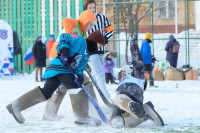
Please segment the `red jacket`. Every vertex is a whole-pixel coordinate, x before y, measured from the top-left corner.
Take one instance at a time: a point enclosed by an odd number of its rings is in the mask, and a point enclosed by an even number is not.
[[[52,47],[55,42],[56,41],[51,41],[47,43],[47,56],[49,59],[49,55]]]

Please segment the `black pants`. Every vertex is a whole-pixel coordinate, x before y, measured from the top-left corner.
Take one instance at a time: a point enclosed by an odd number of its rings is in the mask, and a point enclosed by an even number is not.
[[[109,81],[112,83],[114,83],[114,81],[113,77],[111,73],[105,73],[105,77],[106,83],[109,83]]]
[[[154,81],[153,72],[153,68],[152,64],[146,64],[144,65],[145,67],[145,72],[147,72],[148,70],[149,76],[150,85],[154,85]]]
[[[58,87],[61,83],[68,89],[76,88],[80,87],[79,86],[78,87],[74,81],[75,79],[73,74],[69,73],[70,74],[60,74],[53,77],[47,79],[45,83],[43,88],[41,88],[41,90],[46,99],[52,98],[51,97],[51,96],[53,93]],[[84,80],[84,78],[82,76],[78,75],[77,74],[80,85],[81,84],[82,84]]]

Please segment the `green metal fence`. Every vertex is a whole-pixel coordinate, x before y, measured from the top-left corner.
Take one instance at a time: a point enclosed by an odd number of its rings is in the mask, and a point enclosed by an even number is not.
[[[71,18],[75,18],[75,0],[69,0],[71,1],[65,0],[0,0],[0,19],[2,19],[8,22],[11,26],[13,30],[17,32],[22,49],[22,54],[14,57],[14,72],[17,73],[17,72],[22,73],[30,73],[35,69],[34,64],[25,67],[25,65],[24,56],[27,50],[35,41],[37,36],[42,34],[44,32],[47,39],[46,41],[48,42],[48,36],[49,36],[51,32],[50,25],[50,15],[50,10],[53,10],[53,34],[57,37],[59,33],[59,24],[60,26],[58,15],[59,17],[59,6],[61,7],[62,16],[62,19],[67,17],[67,11],[70,11],[70,16]],[[80,14],[83,10],[83,0],[79,0],[79,12]],[[45,18],[45,31],[42,31],[42,17],[46,17]],[[70,10],[67,10],[67,4],[70,4]],[[45,10],[44,15],[42,16],[42,9]],[[42,8],[42,4],[46,4],[44,8]],[[53,2],[52,7],[52,9],[50,5],[51,2]],[[61,5],[62,6],[59,5],[59,1]]]

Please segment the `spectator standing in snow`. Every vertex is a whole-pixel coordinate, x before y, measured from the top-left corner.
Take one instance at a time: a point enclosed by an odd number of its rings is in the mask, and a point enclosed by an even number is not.
[[[168,60],[170,64],[170,66],[174,67],[175,69],[177,66],[178,56],[180,44],[179,43],[174,37],[175,36],[171,35],[169,36],[169,40],[166,45],[165,50],[166,52],[167,50],[166,60]]]
[[[150,43],[152,43],[152,35],[150,33],[146,33],[145,35],[145,39],[142,44],[141,49],[141,51],[143,59],[145,70],[146,73],[148,70],[149,76],[150,86],[153,87],[158,87],[154,85],[153,69],[152,60],[156,60],[154,56],[152,56],[151,52],[151,48]]]
[[[38,71],[40,75],[40,81],[43,81],[42,77],[43,73],[43,67],[46,67],[46,50],[45,46],[42,42],[42,37],[40,36],[38,36],[36,41],[32,49],[32,53],[34,58],[35,58],[35,68],[36,66],[35,75],[35,79],[37,83],[38,81]]]
[[[49,35],[49,41],[46,46],[47,48],[47,52],[48,62],[52,61],[51,60],[49,55],[52,47],[53,47],[53,45],[55,42],[55,38],[53,34]]]
[[[115,65],[114,61],[111,59],[113,58],[110,53],[111,52],[108,52],[105,54],[104,65],[105,79],[107,84],[108,84],[110,80],[111,84],[114,84],[115,83],[114,78],[112,74],[113,73],[113,69]]]
[[[90,65],[92,72],[92,73],[96,79],[96,81],[104,95],[109,101],[110,98],[110,94],[107,89],[105,83],[105,74],[103,69],[104,61],[104,55],[106,48],[105,46],[102,46],[97,53],[91,56],[90,59],[89,65]],[[105,39],[105,44],[107,44],[109,39],[112,37],[115,31],[113,26],[112,26],[110,22],[106,16],[102,14],[96,14],[97,21],[96,25],[93,26],[93,29],[87,32],[87,35],[97,30],[100,30],[103,35],[104,35]],[[84,9],[87,10],[91,10],[95,15],[96,11],[96,1],[94,0],[85,0],[84,3]]]

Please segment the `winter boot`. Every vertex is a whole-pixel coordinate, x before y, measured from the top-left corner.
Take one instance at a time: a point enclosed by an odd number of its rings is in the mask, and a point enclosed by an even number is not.
[[[141,124],[143,122],[145,122],[139,118],[136,117],[131,114],[130,114],[126,112],[123,114],[122,115],[125,122],[125,127],[132,127],[132,128],[137,126]]]
[[[110,122],[111,126],[115,128],[121,128],[125,127],[125,123],[124,119],[122,115],[125,111],[124,111],[120,109],[119,109],[116,105],[114,109],[113,107],[113,111]]]
[[[150,87],[153,87],[158,88],[158,86],[154,85],[154,80],[150,80],[149,83],[150,81]]]
[[[150,118],[150,115],[149,117],[148,112],[147,114],[144,108],[144,111],[142,112],[144,112],[142,117],[140,118],[135,117],[132,115],[126,112],[122,114],[123,118],[125,122],[125,127],[135,127],[139,125]],[[143,104],[143,108],[147,106],[147,105],[151,103],[152,107],[153,106],[151,102],[146,102],[148,103]]]
[[[67,91],[67,87],[66,89],[63,85],[61,85],[57,88],[59,89],[53,93],[50,99],[48,99],[48,102],[47,100],[45,111],[43,115],[43,120],[51,120],[49,121],[59,120],[64,117],[60,116],[57,116],[57,113],[61,103]]]
[[[144,104],[143,105],[144,111],[145,111],[142,117],[140,118],[134,117],[134,116],[127,113],[127,112],[122,115],[124,119],[125,123],[125,126],[128,127],[135,127],[142,123],[143,122],[149,119],[153,121],[154,122],[156,126],[164,126],[164,123],[162,119],[158,113],[154,110],[154,106],[153,105],[150,101]]]
[[[78,94],[70,94],[70,97],[73,111],[75,119],[75,124],[84,125],[97,126],[101,124],[101,121],[100,120],[95,118],[91,118],[89,115],[89,102],[88,97],[84,91],[85,90],[81,90]],[[90,88],[92,87],[92,83],[89,83],[85,85],[85,86],[91,95],[92,95],[90,90],[94,88]]]
[[[148,119],[150,117],[146,117],[147,119],[143,120],[145,119],[142,119],[138,118],[127,112],[123,111],[118,108],[118,111],[116,108],[113,112],[111,119],[111,124],[112,126],[117,128],[128,127],[132,127],[132,128],[137,126],[141,124],[143,122]]]
[[[150,102],[146,102],[148,103],[143,104],[143,107],[146,109],[144,109],[145,111],[142,117],[140,118],[136,117],[131,114],[127,112],[121,114],[123,115],[119,116],[118,116],[111,120],[111,124],[114,128],[115,126],[118,127],[132,127],[132,128],[137,126],[144,122],[145,121],[149,119],[153,120],[152,119],[151,117],[146,111],[150,112],[147,110],[152,110],[150,109],[149,109],[149,105],[152,108],[154,108],[152,103]],[[159,118],[159,121],[158,118],[153,119],[155,120],[157,124],[155,125],[159,126],[163,126],[164,124],[161,117],[157,114]]]
[[[144,113],[144,109],[143,109],[142,105],[134,101],[124,94],[121,94],[117,95],[113,97],[112,98],[115,105],[121,109],[129,113],[138,118],[141,118],[142,117]]]
[[[153,105],[150,101],[148,102],[147,103],[143,105],[145,112],[146,112],[143,118],[145,119],[148,118],[154,122],[156,126],[164,126],[164,123],[161,117],[155,110]]]
[[[25,122],[25,118],[22,116],[21,111],[25,110],[30,107],[36,104],[40,103],[44,101],[46,101],[46,99],[42,93],[39,86],[30,91],[26,93],[10,104],[6,106],[7,109],[13,116],[18,123],[23,123]]]

